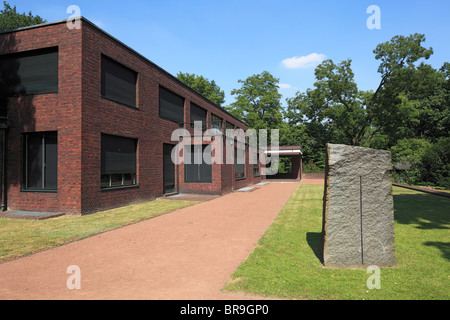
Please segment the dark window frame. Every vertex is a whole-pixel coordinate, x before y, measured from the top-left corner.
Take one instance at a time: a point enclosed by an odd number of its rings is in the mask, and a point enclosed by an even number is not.
[[[137,187],[138,185],[137,173],[138,149],[138,139],[102,133],[100,142],[101,146],[101,153],[100,176],[100,186],[101,190],[120,189],[124,188]],[[104,147],[107,143],[106,139],[113,139],[116,138],[123,141],[127,140],[134,142],[134,146],[130,147],[134,149],[134,161],[133,168],[127,170],[123,168],[123,172],[106,172],[107,163],[107,159],[102,158],[106,155],[107,150],[104,150]],[[109,185],[104,185],[107,183]]]
[[[101,53],[101,60],[100,64],[101,64],[100,70],[101,76],[101,96],[102,98],[119,104],[125,106],[135,109],[138,109],[138,78],[139,74],[138,72],[108,56]],[[129,73],[128,76],[134,76],[134,90],[132,96],[133,96],[131,104],[126,101],[122,100],[119,98],[112,97],[107,94],[106,81],[105,75],[107,71],[103,68],[108,64],[115,65],[114,68],[118,68],[124,71]],[[127,82],[132,83],[126,80],[124,80]]]
[[[223,131],[223,119],[215,114],[212,113],[211,116],[211,129],[216,129],[220,130],[221,134]],[[219,127],[216,127],[216,123],[220,123],[221,124],[217,126]]]
[[[208,111],[204,108],[192,102],[190,102],[190,122],[191,128],[195,128],[195,122],[201,122],[202,128],[201,128],[203,132],[207,130],[207,115]],[[197,116],[196,112],[191,112],[196,109],[197,109],[198,112],[201,112],[205,115],[199,118],[191,116],[193,115],[193,114]]]
[[[26,96],[46,94],[54,94],[59,92],[59,48],[56,46],[53,47],[43,48],[2,55],[0,57],[0,67],[1,69],[2,60],[12,60],[6,63],[10,66],[14,63],[14,59],[24,59],[32,57],[47,55],[54,55],[54,60],[55,64],[54,67],[56,72],[53,76],[55,84],[39,89],[31,89],[30,92],[26,92],[26,86],[22,86],[21,90],[19,86],[23,83],[9,84],[7,83],[13,81],[21,81],[19,80],[11,78],[3,81],[7,84],[6,87],[6,92],[7,96],[13,97]],[[0,77],[4,77],[3,76],[0,70]],[[19,73],[15,75],[19,78]],[[17,69],[14,73],[18,73]],[[19,67],[20,63],[16,66]],[[12,72],[7,72],[10,74]]]
[[[206,147],[208,147],[208,144],[203,144],[201,150],[202,159],[202,163],[200,164],[195,164],[193,160],[193,157],[195,157],[195,146],[193,145],[183,147],[185,148],[185,158],[188,154],[191,156],[191,162],[190,164],[184,163],[184,176],[185,174],[184,181],[186,183],[212,183],[212,164],[208,164],[204,162],[203,155],[204,152]],[[197,179],[188,179],[188,176],[187,171],[190,167],[188,166],[196,166],[194,170],[195,171],[197,172]],[[207,178],[204,178],[200,177],[201,171],[201,166],[208,166],[210,171],[210,173]],[[189,146],[191,148],[189,153],[187,153],[186,150]]]
[[[246,173],[246,149],[248,148],[244,147],[244,163],[242,164],[238,164],[237,161],[237,156],[238,154],[237,149],[239,148],[235,147],[234,150],[234,176],[235,180],[243,180],[247,178]],[[238,165],[239,167],[243,166],[243,170],[242,172],[243,176],[237,176],[236,169]],[[240,174],[241,173],[241,169],[237,172]]]
[[[164,158],[165,154],[166,148],[171,148],[171,152],[176,146],[175,144],[169,144],[163,143],[163,194],[176,192],[177,188],[177,172],[176,165],[171,161],[170,165],[173,169],[174,176],[173,179],[173,184],[174,182],[173,188],[170,192],[166,192],[166,185],[167,175],[166,177],[167,172],[166,168],[167,164]]]
[[[256,164],[253,164],[253,175],[254,177],[258,177],[262,176],[260,174],[260,168],[259,164],[260,160],[260,156],[259,152],[256,152],[257,159]],[[256,171],[256,175],[255,173]]]
[[[56,193],[58,189],[58,135],[57,131],[46,131],[44,132],[28,132],[23,134],[23,178],[21,191],[30,192],[39,192]],[[32,173],[28,170],[30,169],[30,157],[30,141],[32,136],[41,140],[41,144],[37,146],[40,150],[39,156],[41,157],[40,162],[40,182],[41,186],[31,186]],[[54,186],[48,186],[49,178],[49,174],[53,174],[48,169],[49,167],[53,167],[54,173]],[[50,161],[49,151],[48,147],[51,145],[55,145],[54,158]],[[48,140],[50,140],[55,138],[55,143],[49,143]],[[32,172],[36,175],[36,171]],[[53,162],[51,166],[51,162]]]
[[[184,123],[185,102],[185,98],[178,94],[177,94],[170,90],[162,86],[159,86],[158,96],[159,94],[158,107],[159,117],[163,119],[171,121],[176,123],[180,125],[180,124]],[[182,101],[181,111],[181,117],[177,118],[166,115],[165,116],[163,111],[162,113],[162,103],[161,105],[162,96],[161,92],[165,92],[164,91],[169,94],[173,95],[173,97],[178,98]]]

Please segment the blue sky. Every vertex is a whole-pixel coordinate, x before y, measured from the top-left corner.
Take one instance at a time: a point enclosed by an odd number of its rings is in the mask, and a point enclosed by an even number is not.
[[[323,58],[331,59],[336,63],[346,59],[352,59],[352,67],[359,90],[375,90],[380,80],[373,52],[377,44],[390,40],[394,35],[426,34],[425,47],[433,47],[435,54],[426,62],[439,69],[445,61],[450,61],[450,0],[392,0],[388,1],[374,0],[307,1],[299,0],[213,0],[115,1],[63,1],[59,0],[33,1],[10,1],[10,5],[16,5],[18,12],[31,12],[44,18],[49,22],[68,18],[67,8],[71,5],[78,5],[82,15],[130,47],[175,76],[179,71],[198,74],[216,82],[225,92],[227,105],[235,100],[230,91],[241,86],[237,81],[266,70],[280,80],[283,99],[294,96],[296,92],[312,88],[314,81],[314,68]],[[369,29],[366,23],[372,14],[366,11],[371,4],[380,8],[380,29]]]

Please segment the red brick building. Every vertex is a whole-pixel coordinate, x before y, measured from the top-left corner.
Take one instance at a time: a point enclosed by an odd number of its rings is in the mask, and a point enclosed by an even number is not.
[[[66,20],[0,33],[0,82],[3,109],[7,106],[6,154],[5,169],[6,175],[3,201],[9,210],[23,210],[83,214],[153,199],[171,192],[223,194],[261,181],[259,165],[249,164],[249,148],[246,148],[246,165],[222,164],[210,164],[175,165],[169,160],[172,149],[178,141],[172,141],[172,133],[181,127],[192,133],[192,120],[201,121],[204,126],[224,132],[228,128],[248,130],[246,125],[147,59],[97,27],[82,17],[80,30],[67,28]],[[206,146],[209,142],[205,141],[200,143]]]

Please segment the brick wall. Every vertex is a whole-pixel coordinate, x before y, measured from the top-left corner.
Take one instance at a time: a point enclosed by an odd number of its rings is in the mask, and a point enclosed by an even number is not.
[[[0,49],[0,54],[53,46],[59,46],[59,93],[13,98],[10,102],[10,124],[8,144],[8,205],[10,209],[49,211],[63,211],[70,214],[84,214],[153,199],[163,195],[163,143],[176,144],[171,138],[172,133],[180,125],[159,117],[159,89],[160,85],[185,98],[185,122],[190,122],[190,102],[194,103],[208,110],[207,119],[213,113],[230,123],[245,130],[246,126],[235,118],[185,86],[157,66],[83,19],[81,29],[69,30],[63,22],[1,35],[0,39],[13,36],[14,44]],[[58,193],[21,192],[23,147],[21,137],[24,132],[58,131]],[[138,139],[137,154],[137,186],[119,189],[101,189],[101,133]],[[137,108],[128,107],[101,97],[101,57],[102,53],[138,73],[137,96]],[[184,166],[177,168],[176,189],[182,192],[195,192],[221,194],[260,181],[261,177],[253,178],[253,165],[246,165],[246,179],[235,181],[233,165],[212,164],[212,183],[184,183]]]
[[[1,48],[0,54],[12,53],[48,47],[59,46],[59,88],[58,93],[24,96],[10,98],[8,106],[9,127],[8,131],[7,172],[7,197],[8,209],[16,209],[46,211],[62,211],[72,213],[80,212],[81,208],[81,144],[81,32],[77,30],[69,30],[64,23],[51,26],[31,29],[0,35]],[[30,192],[20,191],[23,179],[23,133],[37,131],[58,131],[58,193]]]

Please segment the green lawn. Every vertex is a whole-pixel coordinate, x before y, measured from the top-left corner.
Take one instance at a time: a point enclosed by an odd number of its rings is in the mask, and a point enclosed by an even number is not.
[[[41,250],[59,245],[123,226],[156,216],[198,203],[191,201],[157,200],[138,204],[82,216],[64,216],[47,220],[24,220],[4,218],[0,218],[0,263],[9,260]]]
[[[323,185],[300,185],[291,197],[274,222],[266,232],[255,249],[232,276],[225,286],[223,291],[242,292],[258,295],[293,299],[409,299],[431,299],[448,300],[450,296],[450,199],[397,187],[393,188],[395,208],[395,237],[397,266],[390,268],[381,268],[381,289],[368,289],[366,282],[372,274],[367,274],[365,269],[336,269],[323,267],[320,259]]]

